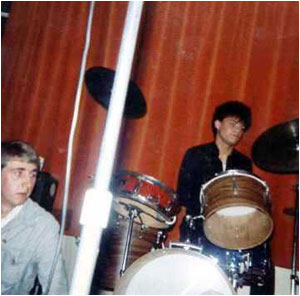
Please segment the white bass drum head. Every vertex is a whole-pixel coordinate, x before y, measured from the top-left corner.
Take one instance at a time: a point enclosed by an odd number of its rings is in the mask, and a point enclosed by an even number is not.
[[[121,279],[117,282],[114,293],[118,295],[177,295],[181,294],[186,295],[233,295],[235,293],[226,275],[217,264],[209,258],[195,251],[190,250],[165,248],[153,251],[141,257],[128,267]]]

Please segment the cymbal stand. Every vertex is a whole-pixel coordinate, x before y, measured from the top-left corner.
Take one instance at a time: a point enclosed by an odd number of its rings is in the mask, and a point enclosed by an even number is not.
[[[297,186],[296,202],[295,215],[294,229],[293,242],[292,264],[291,281],[291,295],[296,295],[296,288],[298,284],[299,286],[299,280],[297,274],[296,266],[297,256],[297,246],[298,238],[299,218],[299,208],[298,191],[299,193],[298,183]]]
[[[132,233],[134,220],[139,214],[137,208],[129,206],[129,224],[127,233],[126,238],[124,253],[120,272],[120,276],[122,276],[124,273],[126,269],[128,261],[128,258],[129,250],[132,238]]]

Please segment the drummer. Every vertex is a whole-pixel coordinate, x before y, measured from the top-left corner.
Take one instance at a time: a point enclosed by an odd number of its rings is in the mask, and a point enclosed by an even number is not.
[[[252,164],[250,159],[235,149],[235,146],[240,142],[245,132],[251,127],[251,111],[249,107],[242,103],[237,101],[229,101],[218,106],[215,110],[212,121],[212,130],[214,134],[214,140],[213,142],[189,148],[186,152],[181,165],[179,173],[177,191],[180,204],[186,208],[186,216],[180,227],[180,241],[188,241],[197,244],[200,242],[195,240],[195,236],[198,239],[203,236],[202,219],[194,220],[196,225],[196,231],[193,231],[193,240],[190,236],[190,229],[188,226],[191,217],[199,216],[200,212],[200,203],[199,198],[202,185],[211,179],[216,175],[225,171],[234,169],[252,172]]]

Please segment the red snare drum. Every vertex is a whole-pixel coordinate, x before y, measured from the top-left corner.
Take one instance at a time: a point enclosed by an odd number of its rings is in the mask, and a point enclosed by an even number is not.
[[[175,222],[177,213],[179,208],[175,192],[169,187],[152,177],[133,172],[123,171],[114,176],[112,184],[112,190],[114,197],[113,209],[126,218],[129,214],[130,207],[136,208],[139,212],[139,216],[135,218],[135,223],[144,224],[150,227],[161,229],[167,228]]]

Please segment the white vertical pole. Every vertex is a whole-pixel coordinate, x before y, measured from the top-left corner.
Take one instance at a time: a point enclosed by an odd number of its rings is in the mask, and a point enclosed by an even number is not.
[[[81,235],[79,248],[70,290],[70,295],[87,295],[89,292],[97,258],[103,229],[107,226],[112,198],[109,188],[110,181],[113,170],[116,152],[121,126],[126,97],[130,76],[141,15],[143,5],[143,1],[129,2],[121,44],[113,87],[101,146],[95,180],[94,188],[86,193],[82,210],[80,222],[83,226],[81,231]]]
[[[120,50],[112,92],[103,138],[103,140],[100,152],[100,157],[96,173],[95,188],[108,188],[109,182],[112,174],[113,166],[122,120],[122,118],[130,76],[134,54],[139,24],[143,5],[143,1],[134,1],[129,3]]]

